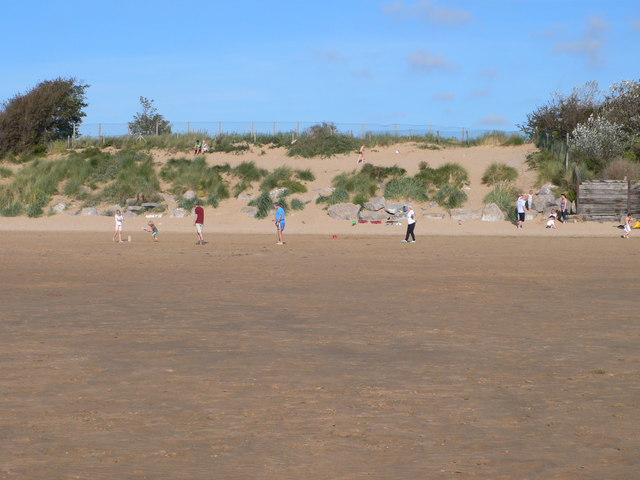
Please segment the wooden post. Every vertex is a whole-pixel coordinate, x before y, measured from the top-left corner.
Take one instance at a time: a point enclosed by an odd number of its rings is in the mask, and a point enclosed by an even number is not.
[[[102,135],[102,125],[103,124],[99,123],[98,130],[98,135],[101,139]]]
[[[397,125],[398,124],[394,123],[394,136],[397,137]]]
[[[565,173],[568,169],[569,157],[569,134],[567,131],[566,137],[566,141],[565,150],[566,148],[565,155]]]
[[[221,121],[219,121],[218,124],[218,137],[222,136],[221,135],[222,126],[221,125]]]
[[[254,125],[254,121],[252,121],[251,124],[251,134],[254,143],[256,142],[256,138]]]
[[[190,123],[188,120],[187,125],[187,132],[189,135],[190,131]]]
[[[159,136],[159,123],[160,122],[156,121],[155,128],[155,135],[158,136]]]
[[[273,135],[275,138],[276,134],[276,123],[274,120],[273,125]]]
[[[297,121],[296,128],[296,133],[299,137],[300,133],[300,123],[301,122]]]
[[[366,123],[362,122],[361,133],[362,131],[361,135],[364,140],[365,137],[365,124]]]
[[[76,136],[76,125],[77,124],[73,123],[72,144],[72,146],[73,148],[74,144]]]

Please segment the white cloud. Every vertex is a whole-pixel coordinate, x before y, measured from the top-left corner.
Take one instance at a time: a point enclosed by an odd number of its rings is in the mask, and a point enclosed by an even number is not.
[[[508,125],[509,122],[507,120],[503,115],[495,114],[489,114],[479,120],[479,123],[487,125]]]
[[[453,26],[468,22],[473,18],[467,10],[438,5],[436,1],[422,0],[411,3],[406,3],[402,1],[397,1],[384,5],[383,9],[386,13],[397,16],[401,18],[416,18],[421,19],[433,24],[439,24],[449,26]]]
[[[416,71],[429,72],[436,70],[457,70],[458,66],[454,63],[450,61],[443,55],[433,54],[423,50],[419,50],[407,55],[407,61],[411,69]]]
[[[601,52],[604,45],[605,35],[609,28],[609,24],[603,18],[596,16],[591,16],[586,26],[585,31],[581,38],[571,41],[561,42],[557,42],[553,48],[554,52],[563,53],[586,57],[590,66],[595,67],[601,66],[603,62]]]

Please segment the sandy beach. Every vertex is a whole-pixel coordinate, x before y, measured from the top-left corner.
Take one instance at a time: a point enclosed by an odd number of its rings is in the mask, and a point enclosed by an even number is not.
[[[419,217],[426,205],[418,205],[417,244],[401,244],[405,227],[334,221],[315,205],[289,215],[284,246],[276,246],[273,223],[240,214],[244,202],[233,199],[206,211],[206,246],[195,245],[193,217],[157,219],[161,240],[155,244],[141,228],[147,219],[127,218],[124,233],[132,242],[112,243],[113,217],[56,215],[39,219],[0,218],[0,255],[2,268],[0,348],[2,375],[0,479],[365,479],[467,479],[628,480],[638,475],[640,325],[637,320],[640,256],[637,236],[623,241],[614,223],[575,222],[547,231],[541,218],[526,223],[522,231],[507,222],[435,220]],[[413,173],[421,160],[435,166],[448,161],[464,161],[472,178],[467,208],[477,207],[488,190],[478,182],[487,165],[498,160],[518,167],[522,189],[529,189],[535,177],[523,163],[532,146],[433,151],[394,147],[366,154],[374,165],[399,165]],[[307,160],[282,157],[277,153],[256,156],[274,167],[312,168],[317,177],[308,190],[326,187],[338,172],[355,167],[355,157]],[[253,156],[214,156],[209,162],[253,160]]]

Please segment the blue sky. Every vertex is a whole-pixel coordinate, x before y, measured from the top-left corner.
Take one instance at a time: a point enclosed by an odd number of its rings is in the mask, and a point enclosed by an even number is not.
[[[158,111],[170,122],[205,121],[318,122],[452,126],[479,129],[515,130],[535,108],[548,102],[556,91],[567,95],[573,88],[595,79],[603,90],[619,80],[640,80],[640,0],[424,0],[420,1],[326,0],[321,2],[236,0],[227,2],[193,0],[67,1],[50,2],[23,0],[2,2],[3,27],[0,33],[0,100],[4,101],[44,80],[71,76],[89,84],[85,124],[126,123],[140,110],[139,96],[154,99]]]

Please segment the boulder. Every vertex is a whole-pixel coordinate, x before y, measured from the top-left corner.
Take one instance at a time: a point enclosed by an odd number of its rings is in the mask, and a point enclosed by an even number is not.
[[[72,216],[77,216],[80,212],[80,210],[78,209],[72,209],[68,211],[67,210],[66,214]]]
[[[176,218],[182,218],[186,217],[190,215],[190,212],[185,209],[176,207],[178,208],[175,208],[171,209],[171,215],[169,216]]]
[[[175,201],[175,197],[173,195],[165,193],[160,193],[160,195],[163,199],[165,201],[173,202]]]
[[[330,206],[327,212],[330,217],[334,219],[341,220],[358,220],[358,214],[361,208],[360,205],[357,205],[349,203],[341,203]]]
[[[197,196],[196,192],[195,192],[192,190],[188,190],[181,196],[186,200],[192,200],[196,198]]]
[[[358,215],[360,220],[385,220],[390,216],[384,211],[380,212],[367,210],[361,210]]]
[[[127,207],[128,206],[136,205],[137,201],[137,199],[135,198],[128,198],[125,203],[126,203]]]
[[[255,218],[258,212],[258,207],[252,206],[246,206],[241,209],[241,213],[245,214],[250,217]]]
[[[423,218],[428,219],[430,219],[441,220],[445,218],[445,214],[443,213],[425,213],[424,215],[423,213]]]
[[[272,190],[269,193],[270,198],[274,200],[287,193],[289,189],[285,188],[280,188]]]
[[[557,188],[556,186],[550,183],[544,185],[538,190],[537,195],[553,195],[553,193],[552,189]]]
[[[395,202],[391,203],[386,203],[385,207],[385,211],[392,215],[394,215],[397,213],[402,212],[403,207],[407,204],[399,202],[398,202]]]
[[[467,209],[461,208],[457,208],[459,209],[454,209],[448,210],[452,220],[461,221],[477,219],[482,219],[483,211],[482,209],[474,210]]]
[[[64,211],[67,207],[66,203],[61,201],[56,204],[51,208],[54,213],[60,213]]]
[[[93,207],[86,207],[88,208],[83,208],[80,212],[81,215],[86,216],[95,215],[99,215],[97,208]]]
[[[136,213],[129,211],[127,211],[122,214],[124,218],[136,218],[138,215]]]
[[[525,212],[525,221],[528,221],[535,220],[538,214],[539,213],[533,210],[530,210]]]
[[[128,206],[127,209],[128,212],[137,212],[145,210],[144,207],[140,206]]]
[[[240,193],[237,197],[238,200],[249,201],[253,200],[255,197],[256,196],[246,193]]]
[[[481,220],[484,221],[488,221],[492,222],[497,221],[502,221],[505,219],[505,215],[503,211],[499,208],[497,204],[493,203],[485,205],[482,211],[482,215]]]
[[[150,202],[146,202],[141,204],[142,207],[148,209],[160,207],[161,204],[159,203]]]
[[[554,195],[550,194],[543,194],[536,196],[533,200],[533,204],[530,209],[538,212],[542,212],[549,208],[559,208],[559,199],[556,199]]]
[[[363,204],[365,205],[363,206],[365,210],[372,211],[376,212],[385,208],[385,203],[386,205],[385,198],[383,197],[373,197]]]

